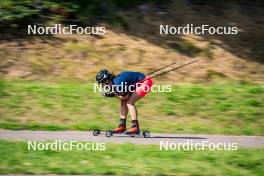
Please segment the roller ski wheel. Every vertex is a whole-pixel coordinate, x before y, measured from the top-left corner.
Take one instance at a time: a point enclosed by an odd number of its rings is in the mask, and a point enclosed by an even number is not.
[[[96,136],[100,135],[101,131],[98,129],[94,129],[93,131],[93,135]]]
[[[143,137],[145,138],[149,138],[150,136],[150,132],[145,130],[145,131],[142,132]]]
[[[112,130],[108,130],[107,132],[106,130],[106,137],[110,137],[113,136],[113,131]]]

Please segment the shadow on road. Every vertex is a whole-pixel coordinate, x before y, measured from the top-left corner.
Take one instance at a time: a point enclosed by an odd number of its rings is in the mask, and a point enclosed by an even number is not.
[[[169,136],[171,137],[165,136],[154,136],[149,138],[166,138],[179,139],[206,139],[208,138],[198,137],[179,137]]]
[[[208,138],[200,137],[186,137],[182,136],[184,137],[181,137],[177,136],[179,137],[175,136],[152,136],[148,138],[155,138],[160,139],[158,138],[162,139],[160,138],[165,139],[163,138],[167,139],[165,138],[170,139],[206,139]],[[123,137],[136,138],[140,136],[131,137],[129,136],[124,136],[118,135],[120,136],[115,135],[115,137]]]

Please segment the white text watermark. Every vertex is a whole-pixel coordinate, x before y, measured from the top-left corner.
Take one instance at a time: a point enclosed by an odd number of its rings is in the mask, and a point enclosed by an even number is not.
[[[171,92],[172,90],[172,86],[170,85],[155,85],[150,86],[146,84],[138,83],[131,85],[130,85],[125,82],[118,85],[105,85],[94,83],[93,86],[93,92],[111,92],[113,91],[117,93],[130,92],[136,91],[135,90],[139,87],[143,89],[143,91],[147,92],[151,91],[152,92]]]
[[[106,144],[104,143],[88,142],[84,142],[70,141],[64,142],[60,140],[54,140],[56,141],[48,142],[30,141],[27,142],[27,150],[40,150],[38,151],[46,150],[63,150],[67,151],[74,150],[79,150],[98,151],[104,151],[106,148]]]
[[[160,150],[178,150],[178,151],[182,150],[186,151],[201,150],[224,150],[228,151],[237,150],[238,148],[238,144],[236,143],[213,143],[205,140],[200,142],[195,142],[192,140],[188,140],[185,142],[181,142],[177,143],[166,141],[160,141]]]
[[[184,26],[179,26],[161,25],[159,27],[161,36],[162,35],[171,35],[178,34],[176,35],[187,34],[194,34],[201,35],[205,34],[216,35],[231,35],[238,34],[238,27],[234,26],[216,26],[218,27],[207,25],[207,24],[199,26],[195,26],[194,24],[187,24]]]
[[[56,24],[52,26],[44,26],[32,25],[28,25],[27,32],[28,35],[52,35],[63,34],[67,35],[76,34],[83,34],[92,35],[90,34],[99,35],[103,35],[107,32],[106,31],[105,27],[99,26],[94,26],[84,27],[76,25],[63,26],[62,24]]]

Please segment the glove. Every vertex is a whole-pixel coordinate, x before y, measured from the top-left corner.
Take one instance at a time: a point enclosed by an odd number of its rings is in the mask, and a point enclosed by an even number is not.
[[[105,97],[115,97],[115,92],[102,92],[101,95]]]

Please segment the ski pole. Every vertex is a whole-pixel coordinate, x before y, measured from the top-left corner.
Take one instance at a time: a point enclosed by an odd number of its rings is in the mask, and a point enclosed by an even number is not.
[[[199,60],[194,60],[194,61],[181,65],[175,68],[169,70],[161,73],[157,75],[152,76],[146,79],[150,79],[155,77],[160,76],[167,73],[180,68],[184,67],[193,63],[197,62]],[[165,68],[168,66],[164,67]]]
[[[147,75],[149,75],[161,70],[170,66],[176,64],[176,62],[174,62],[170,64],[158,69],[146,74]]]

